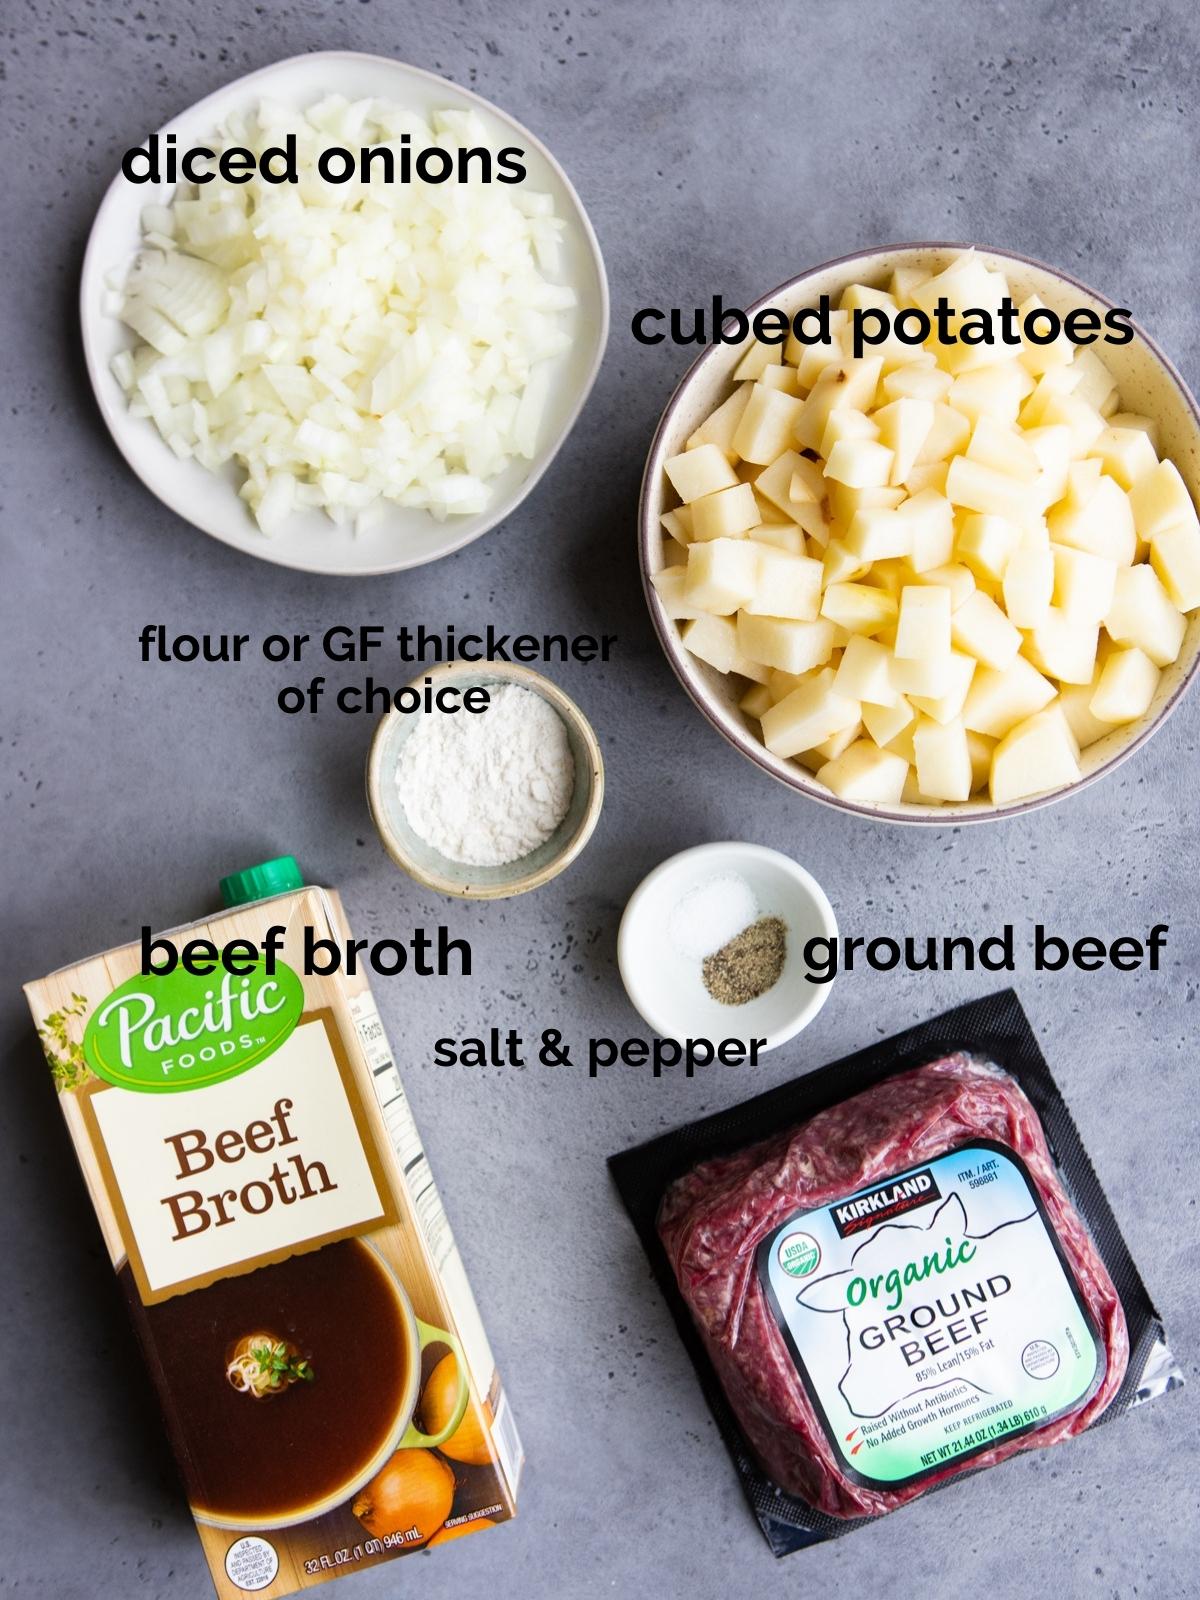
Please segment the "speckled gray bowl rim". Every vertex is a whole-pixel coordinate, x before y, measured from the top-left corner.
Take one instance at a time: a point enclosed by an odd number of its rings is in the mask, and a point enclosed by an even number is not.
[[[685,396],[705,366],[729,348],[724,345],[709,345],[684,373],[669,400],[651,442],[640,490],[638,541],[643,590],[658,639],[676,675],[694,705],[723,737],[771,778],[818,803],[871,820],[911,826],[948,828],[1003,820],[1040,809],[1079,792],[1113,772],[1162,727],[1200,672],[1200,651],[1170,697],[1140,732],[1096,769],[1072,783],[1007,806],[960,812],[930,805],[927,815],[845,800],[817,785],[797,766],[793,772],[779,772],[767,759],[764,745],[714,706],[695,677],[675,623],[667,618],[651,582],[650,541],[658,526],[648,515],[649,490],[662,469],[666,437]],[[749,317],[826,271],[879,257],[919,252],[978,250],[1041,270],[1111,309],[1115,303],[1078,279],[1034,257],[980,243],[929,241],[880,246],[829,259],[782,283],[743,309]],[[1200,406],[1177,368],[1135,318],[1128,318],[1135,334],[1171,378],[1200,433]]]
[[[524,857],[510,864],[513,877],[492,883],[459,882],[421,866],[391,829],[379,793],[386,780],[382,764],[389,742],[389,731],[396,721],[419,713],[403,713],[393,706],[380,718],[368,750],[365,773],[368,808],[380,841],[391,860],[423,887],[453,899],[488,901],[512,898],[545,885],[575,861],[591,838],[602,810],[605,785],[603,752],[593,726],[574,700],[546,676],[520,663],[454,660],[424,668],[405,687],[421,687],[427,677],[436,683],[464,675],[523,686],[543,698],[575,732],[588,763],[588,795],[575,829],[563,839],[559,851],[536,868],[520,871]]]

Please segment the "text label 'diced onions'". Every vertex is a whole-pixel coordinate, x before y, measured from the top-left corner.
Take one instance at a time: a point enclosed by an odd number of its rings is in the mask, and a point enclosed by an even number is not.
[[[1150,711],[1162,671],[1180,656],[1188,613],[1200,606],[1200,521],[1176,465],[1158,457],[1155,419],[1124,412],[1115,381],[1099,356],[1062,335],[1049,342],[974,344],[964,335],[969,308],[997,306],[1009,293],[1005,278],[968,252],[936,276],[902,265],[886,290],[855,284],[844,292],[825,343],[748,344],[734,373],[735,388],[664,466],[679,503],[664,515],[664,560],[653,579],[659,601],[694,657],[751,681],[739,704],[775,756],[797,760],[844,800],[872,804],[963,802],[977,796],[1004,805],[1078,781],[1080,750]],[[859,358],[851,353],[854,312],[875,306],[893,318],[908,308],[929,311],[944,298],[963,337],[914,345],[892,336]],[[1019,309],[1026,318],[1041,305],[1033,296]]]
[[[143,247],[127,276],[115,284],[109,307],[140,341],[114,358],[113,371],[135,414],[150,418],[176,454],[217,473],[232,462],[246,474],[240,490],[265,533],[276,533],[295,509],[322,507],[335,522],[366,525],[390,503],[445,515],[481,513],[491,501],[491,482],[514,462],[533,458],[555,365],[571,342],[562,314],[575,304],[574,291],[556,281],[563,228],[548,194],[482,180],[479,166],[458,157],[494,148],[487,126],[475,112],[442,111],[429,121],[400,105],[330,96],[301,114],[270,103],[228,120],[210,144],[217,156],[235,146],[255,154],[295,141],[297,184],[270,182],[257,171],[245,182],[179,186],[170,204],[145,207]],[[448,182],[327,181],[318,174],[318,159],[334,143],[411,158],[435,147],[453,155],[456,175]]]

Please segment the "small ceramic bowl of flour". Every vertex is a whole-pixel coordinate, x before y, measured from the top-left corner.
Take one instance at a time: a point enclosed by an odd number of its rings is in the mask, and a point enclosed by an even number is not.
[[[575,703],[544,676],[517,664],[453,662],[430,668],[411,682],[421,709],[388,711],[378,726],[368,762],[367,791],[373,819],[389,856],[418,882],[441,893],[462,898],[495,899],[517,895],[544,884],[566,868],[583,849],[598,819],[603,797],[603,762],[595,733]]]

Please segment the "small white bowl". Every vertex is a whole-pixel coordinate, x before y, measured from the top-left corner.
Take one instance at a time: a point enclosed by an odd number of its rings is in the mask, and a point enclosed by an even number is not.
[[[179,150],[206,139],[232,113],[249,109],[265,96],[299,110],[329,93],[393,100],[425,115],[441,109],[475,110],[503,143],[523,149],[530,188],[553,195],[557,215],[567,220],[561,279],[577,291],[578,304],[569,315],[573,346],[557,362],[537,453],[531,461],[515,463],[492,483],[493,501],[483,513],[438,521],[423,510],[395,506],[359,536],[314,509],[295,513],[273,539],[262,534],[237,490],[245,475],[232,467],[218,476],[193,461],[179,461],[150,420],[134,418],[109,366],[114,355],[136,343],[128,328],[104,311],[108,273],[129,266],[141,244],[140,215],[146,204],[168,204],[174,189],[169,184],[135,186],[117,174],[98,211],[85,254],[79,294],[84,356],[101,413],[124,459],[155,496],[183,519],[242,552],[289,568],[332,575],[364,576],[413,568],[462,548],[506,519],[538,483],[567,437],[593,385],[606,344],[609,318],[608,286],[599,245],[579,197],[557,161],[533,134],[489,101],[434,74],[385,57],[334,50],[293,57],[248,74],[194,104],[159,131],[177,134]]]
[[[769,1050],[791,1039],[812,1021],[826,1000],[831,984],[810,984],[803,958],[804,944],[813,937],[837,938],[837,921],[827,896],[811,875],[788,856],[765,846],[727,840],[693,847],[666,859],[643,880],[627,902],[618,933],[618,965],[629,999],[646,1024],[665,1038],[764,1039]],[[729,876],[743,878],[755,898],[758,916],[779,916],[787,926],[787,952],[783,974],[769,991],[742,1006],[728,1006],[713,1000],[703,985],[699,961],[680,951],[670,932],[671,915],[684,897],[712,880]]]

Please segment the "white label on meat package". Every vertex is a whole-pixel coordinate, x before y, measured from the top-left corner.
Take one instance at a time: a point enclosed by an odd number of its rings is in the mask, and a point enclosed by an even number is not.
[[[1101,1345],[1024,1163],[1003,1145],[980,1141],[889,1177],[827,1206],[794,1215],[761,1242],[757,1266],[768,1300],[832,1446],[849,1476],[868,1486],[890,1487],[912,1482],[1080,1406],[1103,1378]]]

